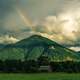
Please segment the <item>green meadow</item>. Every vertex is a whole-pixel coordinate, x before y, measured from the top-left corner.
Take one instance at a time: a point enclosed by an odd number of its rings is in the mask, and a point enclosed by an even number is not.
[[[80,80],[80,73],[36,73],[30,74],[32,73],[27,74],[26,72],[26,74],[16,73],[0,73],[0,80]]]

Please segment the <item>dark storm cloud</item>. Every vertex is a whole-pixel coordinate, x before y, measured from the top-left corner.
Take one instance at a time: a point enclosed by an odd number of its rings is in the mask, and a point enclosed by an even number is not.
[[[10,13],[14,11],[14,6],[16,6],[16,0],[0,0],[0,34],[5,34],[6,32],[4,24],[5,19]]]
[[[13,11],[13,8],[16,4],[16,0],[0,0],[0,19],[4,19],[7,15],[9,15],[10,12]]]

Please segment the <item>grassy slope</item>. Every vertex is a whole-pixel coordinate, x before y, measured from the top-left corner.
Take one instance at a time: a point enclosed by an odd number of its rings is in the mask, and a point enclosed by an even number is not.
[[[80,80],[80,74],[78,74],[72,73],[74,74],[70,73],[72,74],[64,73],[44,73],[30,74],[9,74],[5,73],[7,74],[0,74],[0,80]]]
[[[50,50],[49,48],[47,49],[49,53],[48,52],[48,56],[52,57],[52,60],[61,60],[66,59],[66,57],[70,56],[71,58],[75,60],[78,59],[79,61],[80,57],[76,54],[77,53],[67,48],[62,46],[57,43],[56,42],[44,37],[38,35],[34,35],[32,36],[17,43],[16,45],[21,46],[26,46],[27,48],[27,45],[29,49],[30,47],[33,48],[29,54],[28,57],[28,59],[37,59],[37,57],[39,57],[42,53],[42,52],[46,46],[50,47],[51,46],[55,46],[55,49]],[[41,51],[39,47],[41,46],[42,47]],[[38,44],[37,49],[35,45]],[[45,53],[46,55],[46,52]],[[56,54],[55,55],[55,53],[56,53]],[[34,58],[34,56],[35,56],[35,57]],[[54,57],[55,57],[55,58],[54,59]],[[39,46],[39,45],[40,45],[40,46]]]

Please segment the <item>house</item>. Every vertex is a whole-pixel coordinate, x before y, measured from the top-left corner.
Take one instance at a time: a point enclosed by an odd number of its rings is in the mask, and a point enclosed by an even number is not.
[[[49,65],[41,65],[38,70],[42,72],[52,72],[51,66]]]

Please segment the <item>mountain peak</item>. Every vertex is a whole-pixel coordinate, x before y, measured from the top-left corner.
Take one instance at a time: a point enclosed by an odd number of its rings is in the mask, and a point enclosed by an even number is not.
[[[43,37],[41,35],[35,34],[35,35],[30,36],[32,37]]]
[[[33,35],[28,38],[29,39],[35,39],[35,40],[39,39],[43,39],[46,38],[40,35],[36,34],[37,35]],[[47,39],[48,39],[48,38],[47,37]]]
[[[19,44],[23,45],[27,45],[30,44],[28,45],[33,44],[42,45],[40,44],[44,45],[43,44],[49,45],[57,43],[47,38],[40,35],[33,35],[28,38],[22,40],[17,43],[17,44],[21,45]]]

